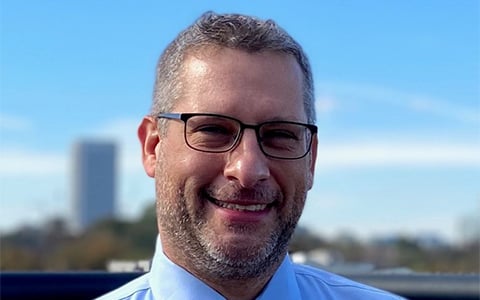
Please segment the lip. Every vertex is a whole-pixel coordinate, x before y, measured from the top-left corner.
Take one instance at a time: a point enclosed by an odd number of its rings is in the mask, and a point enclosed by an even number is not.
[[[207,201],[210,206],[214,208],[215,212],[219,214],[223,218],[232,223],[254,223],[263,221],[270,213],[273,207],[273,203],[268,204],[264,203],[246,202],[233,202],[221,201],[211,197],[207,196]]]

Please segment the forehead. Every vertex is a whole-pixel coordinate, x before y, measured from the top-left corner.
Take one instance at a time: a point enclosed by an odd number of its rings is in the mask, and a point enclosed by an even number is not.
[[[178,112],[207,112],[231,115],[240,119],[247,115],[252,119],[243,121],[263,121],[269,119],[305,120],[306,116],[303,104],[303,76],[300,67],[294,57],[288,54],[266,51],[262,52],[250,53],[240,50],[221,48],[215,48],[202,52],[196,51],[186,57],[182,74],[182,95],[175,107]]]

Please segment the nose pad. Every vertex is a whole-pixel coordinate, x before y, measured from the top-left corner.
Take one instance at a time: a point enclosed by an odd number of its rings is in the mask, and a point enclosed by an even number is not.
[[[235,180],[242,186],[246,188],[253,186],[259,182],[267,179],[270,177],[269,160],[261,150],[254,130],[245,130],[242,136],[240,136],[236,146],[228,154],[227,161],[224,170],[224,176],[230,180]]]

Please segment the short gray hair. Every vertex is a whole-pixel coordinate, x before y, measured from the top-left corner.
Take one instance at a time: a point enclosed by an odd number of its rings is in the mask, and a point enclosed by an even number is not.
[[[155,117],[158,113],[171,111],[177,100],[181,97],[182,87],[181,73],[184,61],[190,51],[196,51],[213,46],[243,50],[249,52],[272,51],[293,55],[302,70],[304,81],[304,92],[303,97],[304,107],[309,123],[315,123],[314,87],[311,69],[308,59],[301,46],[283,29],[270,19],[265,21],[254,17],[237,14],[217,14],[213,12],[206,12],[191,25],[179,34],[167,47],[162,54],[157,65],[152,107],[151,108],[151,115]]]

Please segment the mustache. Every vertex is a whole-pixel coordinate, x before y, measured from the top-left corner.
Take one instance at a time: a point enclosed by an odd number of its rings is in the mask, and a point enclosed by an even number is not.
[[[214,198],[220,200],[238,201],[247,200],[254,200],[263,203],[267,204],[277,202],[281,202],[283,198],[282,193],[276,189],[269,188],[261,184],[257,184],[250,188],[246,188],[242,187],[237,183],[231,182],[221,186],[217,185],[212,185],[205,188],[205,192],[208,197]]]

